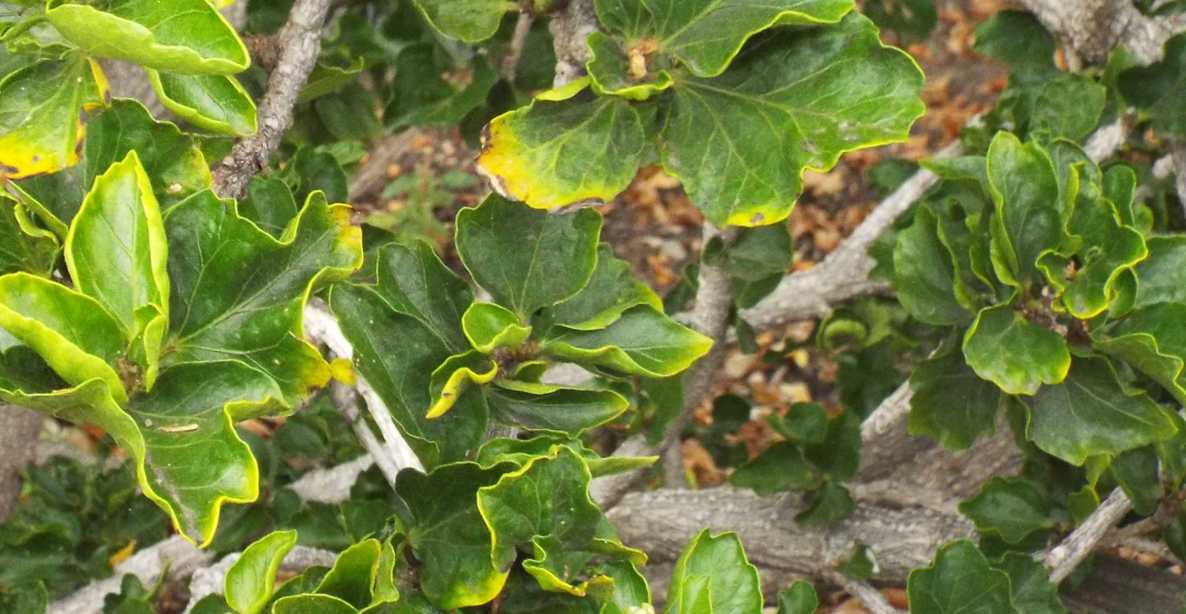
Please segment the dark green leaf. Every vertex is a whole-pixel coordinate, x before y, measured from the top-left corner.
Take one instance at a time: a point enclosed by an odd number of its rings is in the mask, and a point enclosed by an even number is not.
[[[960,540],[946,545],[939,550],[931,566],[912,571],[909,576],[907,588],[911,613],[918,614],[1021,614],[1011,600],[1010,578],[1005,572],[992,568],[984,555],[968,540]]]
[[[595,269],[597,244],[601,226],[601,216],[588,208],[569,214],[550,215],[491,195],[479,207],[463,209],[457,216],[457,249],[462,260],[476,282],[490,293],[498,304],[511,308],[524,322],[539,308],[553,305],[575,295],[588,283]]]
[[[997,535],[1011,544],[1016,544],[1035,531],[1052,528],[1055,524],[1052,504],[1038,484],[1026,478],[995,477],[984,485],[976,496],[961,503],[959,507],[960,512],[971,519],[979,532]]]

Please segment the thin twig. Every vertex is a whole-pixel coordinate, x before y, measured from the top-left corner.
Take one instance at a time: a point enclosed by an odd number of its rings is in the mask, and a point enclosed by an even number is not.
[[[882,592],[867,582],[849,577],[836,571],[825,574],[827,579],[843,588],[848,594],[860,600],[865,609],[872,614],[903,614],[901,610],[894,607],[886,598]]]
[[[534,16],[526,10],[519,13],[508,49],[502,61],[500,73],[505,81],[513,83],[517,75],[517,69],[523,53],[528,36],[534,23]]]
[[[1051,583],[1057,584],[1067,577],[1087,557],[1110,530],[1132,510],[1132,503],[1120,488],[1116,488],[1109,496],[1088,518],[1060,543],[1042,555],[1041,560],[1049,571]]]
[[[665,428],[663,438],[657,449],[663,458],[668,487],[681,487],[685,485],[682,451],[679,438],[690,422],[693,414],[711,392],[726,355],[726,335],[733,306],[733,285],[731,277],[723,268],[705,261],[702,256],[700,264],[697,289],[693,309],[682,319],[692,328],[715,341],[712,350],[689,369],[683,378],[683,409]],[[720,230],[706,222],[703,228],[701,250],[703,255],[711,241],[720,240],[728,244],[736,237],[736,229]]]
[[[377,438],[364,418],[357,401],[354,389],[334,380],[331,384],[331,394],[333,403],[349,424],[363,446],[378,466],[389,484],[394,488],[400,468],[386,451],[386,447]]]
[[[322,28],[331,5],[332,0],[296,0],[289,14],[289,19],[277,37],[279,51],[275,69],[270,73],[267,89],[259,106],[259,129],[256,134],[238,142],[227,157],[220,162],[213,172],[215,192],[224,197],[239,198],[244,194],[251,178],[266,166],[268,160],[278,147],[284,134],[292,123],[294,107],[301,89],[312,72],[321,48]]]

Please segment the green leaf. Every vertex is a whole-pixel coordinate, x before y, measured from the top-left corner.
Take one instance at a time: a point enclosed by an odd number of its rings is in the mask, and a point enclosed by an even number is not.
[[[1180,101],[1186,93],[1186,36],[1178,35],[1166,42],[1164,59],[1149,66],[1132,68],[1121,73],[1118,82],[1120,92],[1127,101],[1146,112],[1152,120],[1153,126],[1163,137],[1174,139],[1186,138],[1186,116],[1182,112]]]
[[[662,311],[662,301],[649,286],[635,277],[629,263],[615,257],[611,248],[605,243],[599,246],[596,267],[589,282],[580,292],[566,300],[557,304],[548,311],[548,321],[569,329],[589,331],[605,328],[614,322],[628,309],[641,305],[648,305],[657,310]]]
[[[857,507],[846,487],[832,480],[827,480],[821,489],[815,493],[808,507],[795,517],[796,522],[808,526],[827,527],[847,517]]]
[[[1186,236],[1179,235],[1151,237],[1147,242],[1148,258],[1136,266],[1135,270],[1139,281],[1136,298],[1133,307],[1137,308],[1161,302],[1186,303]]]
[[[481,488],[495,484],[510,465],[495,465],[485,470],[476,464],[467,462],[440,466],[427,475],[414,471],[402,471],[397,478],[395,490],[409,507],[408,542],[417,558],[422,564],[421,587],[427,597],[438,607],[449,609],[481,605],[492,600],[502,591],[508,575],[493,564],[491,557],[492,538],[478,506],[477,492]]]
[[[285,557],[297,542],[297,532],[292,530],[274,532],[249,545],[226,573],[224,591],[229,607],[239,614],[258,614],[271,598],[275,587],[276,575]]]
[[[320,57],[308,79],[302,87],[297,99],[298,104],[309,102],[321,97],[335,92],[355,80],[365,67],[366,61],[364,57],[359,56],[348,62],[335,62],[340,58],[326,57]]]
[[[136,153],[132,150],[124,160],[111,166],[105,173],[97,177],[72,223],[65,242],[65,259],[72,280],[80,291],[96,299],[121,325],[125,337],[137,345],[132,359],[140,361],[145,370],[144,379],[150,389],[155,380],[163,341],[169,321],[169,300],[168,251],[163,221],[148,178]]]
[[[298,214],[299,208],[291,191],[285,182],[275,177],[262,177],[254,176],[248,186],[248,196],[238,201],[238,211],[240,215],[252,221],[259,227],[278,239],[282,237],[284,231],[293,218]]]
[[[899,299],[910,314],[922,322],[939,326],[959,325],[967,322],[972,317],[955,296],[955,271],[952,253],[940,237],[939,221],[929,207],[923,204],[916,209],[911,227],[899,233],[894,249],[894,283]]]
[[[168,512],[180,533],[193,542],[206,545],[214,538],[222,502],[244,503],[254,501],[258,495],[258,464],[250,448],[239,437],[234,427],[234,421],[266,411],[277,411],[282,401],[282,393],[273,380],[262,373],[240,362],[224,361],[181,365],[163,370],[151,392],[132,399],[128,411],[139,427],[143,438],[144,458],[138,472],[146,495]]]
[[[18,69],[0,77],[0,178],[17,179],[60,171],[77,163],[79,159],[79,143],[85,133],[81,110],[94,108],[107,102],[106,80],[98,64],[78,54],[70,53],[59,59],[43,60]]]
[[[22,206],[4,196],[0,196],[0,275],[18,272],[26,272],[38,275],[48,276],[56,261],[59,249],[58,242],[52,234],[33,225],[29,220],[27,210]]]
[[[318,585],[316,592],[337,597],[357,608],[364,608],[372,602],[372,591],[378,571],[382,548],[377,539],[368,539],[350,546],[338,556],[333,566]]]
[[[668,594],[665,614],[722,614],[734,612],[760,612],[763,604],[760,581],[757,569],[749,562],[739,539],[735,533],[723,533],[713,537],[706,528],[690,542],[676,563]]]
[[[1120,359],[1157,382],[1173,394],[1181,403],[1186,403],[1186,373],[1183,368],[1186,363],[1186,336],[1180,323],[1186,316],[1186,303],[1159,303],[1137,310],[1094,336],[1095,347],[1106,354]]]
[[[1107,100],[1108,88],[1088,78],[1075,74],[1061,74],[1045,81],[1034,100],[1028,127],[1030,134],[1038,134],[1051,138],[1065,138],[1079,142],[1095,130],[1104,111]]]
[[[475,302],[463,314],[461,321],[463,331],[472,346],[481,353],[488,354],[499,348],[513,348],[525,342],[532,332],[532,326],[524,325],[514,313],[496,304],[491,303]]]
[[[154,69],[193,74],[231,74],[245,70],[250,63],[249,53],[233,28],[207,0],[122,0],[109,4],[107,12],[80,2],[64,2],[53,5],[44,14],[61,35],[93,56],[126,60]]]
[[[907,589],[911,613],[919,614],[1020,614],[1011,599],[1011,588],[1009,576],[1004,572],[991,567],[986,557],[968,540],[958,540],[942,547],[929,567],[914,570],[909,575]]]
[[[712,340],[676,322],[650,306],[638,306],[627,311],[617,320],[603,330],[563,332],[543,341],[542,350],[547,354],[581,363],[600,366],[623,373],[653,377],[667,377],[682,372],[712,348]]]
[[[523,322],[540,308],[553,305],[575,295],[588,283],[596,267],[596,250],[601,227],[601,215],[587,208],[571,214],[549,215],[491,195],[479,207],[463,209],[457,216],[456,246],[462,261],[478,284],[489,292],[497,303],[513,310]]]
[[[499,365],[480,351],[472,350],[471,351],[451,356],[433,372],[430,382],[430,392],[432,400],[425,417],[434,420],[445,414],[472,384],[481,385],[491,382],[499,372]]]
[[[321,193],[313,193],[280,241],[240,215],[232,204],[224,203],[207,190],[173,207],[164,218],[170,249],[169,276],[172,282],[170,335],[162,365],[239,359],[271,376],[279,383],[287,401],[294,406],[313,389],[328,382],[329,367],[316,349],[303,339],[302,312],[309,294],[321,284],[345,277],[362,265],[361,232],[349,224],[349,207],[329,204]]]
[[[778,419],[774,416],[769,417],[768,421],[774,430],[791,441],[816,445],[824,443],[828,436],[829,420],[825,409],[817,403],[807,403],[801,402],[792,404],[784,417]],[[747,406],[743,422],[748,421],[749,411]]]
[[[504,14],[517,9],[517,5],[511,0],[415,0],[415,4],[430,24],[444,35],[471,43],[480,42],[493,36],[497,31]]]
[[[1058,334],[1028,321],[1007,304],[983,309],[965,335],[963,343],[963,353],[968,365],[982,378],[992,382],[1007,394],[1034,395],[1043,384],[1057,384],[1063,381],[1071,365],[1071,358],[1066,341]]]
[[[617,97],[584,95],[560,101],[538,98],[529,105],[498,116],[487,126],[478,163],[480,170],[498,193],[508,198],[521,201],[534,208],[550,210],[573,206],[611,201],[629,185],[643,161],[647,143],[642,118],[632,105]]]
[[[1070,231],[1084,239],[1084,247],[1078,257],[1079,265],[1074,278],[1067,284],[1062,299],[1069,312],[1078,319],[1089,319],[1107,310],[1117,298],[1118,290],[1116,286],[1121,276],[1147,257],[1148,253],[1143,235],[1133,227],[1122,225],[1116,205],[1102,197],[1085,200],[1081,196],[1071,219]]]
[[[1026,554],[1010,551],[995,567],[1008,574],[1011,583],[1012,601],[1017,610],[1026,614],[1065,614],[1066,610],[1059,597],[1057,586],[1051,583],[1046,568],[1032,557]]]
[[[856,543],[847,558],[837,566],[838,571],[851,578],[859,580],[868,580],[878,572],[878,564],[871,548],[861,543]]]
[[[580,595],[583,589],[575,585],[575,578],[580,575],[583,565],[570,563],[587,563],[594,553],[620,558],[636,559],[641,565],[646,556],[622,546],[613,538],[600,532],[609,524],[589,496],[588,487],[591,477],[588,468],[575,452],[564,446],[556,446],[545,456],[534,459],[515,471],[503,475],[496,484],[479,488],[478,506],[492,535],[491,558],[499,569],[508,569],[517,557],[518,549],[531,546],[534,556],[524,561],[524,568],[547,589],[551,587]],[[570,558],[565,555],[575,555],[567,565],[557,565],[556,557]]]
[[[1136,513],[1146,517],[1155,513],[1165,494],[1162,487],[1158,455],[1154,447],[1150,446],[1124,452],[1116,456],[1109,467],[1111,475],[1129,498]]]
[[[393,130],[409,126],[437,126],[444,127],[461,123],[469,113],[485,104],[499,78],[497,73],[486,59],[478,57],[472,63],[473,75],[464,86],[455,85],[442,77],[449,67],[443,69],[435,59],[440,52],[438,47],[428,44],[418,44],[402,50],[396,63],[396,71],[400,76],[393,85],[392,97],[383,116],[388,127]]]
[[[554,446],[563,445],[577,452],[584,460],[593,478],[649,467],[658,459],[654,456],[645,456],[637,457],[612,455],[608,457],[602,457],[595,451],[588,448],[578,439],[571,439],[548,435],[541,435],[526,439],[495,438],[486,442],[478,452],[476,461],[481,465],[489,467],[501,462],[510,462],[521,466],[535,458],[547,455]]]
[[[1044,451],[1074,465],[1081,465],[1091,456],[1114,455],[1171,437],[1176,431],[1176,426],[1165,410],[1144,393],[1126,390],[1119,380],[1112,365],[1104,358],[1075,358],[1066,379],[1061,384],[1043,387],[1029,402],[1028,438]]]
[[[916,64],[901,50],[882,46],[872,22],[854,13],[835,26],[798,30],[771,40],[734,61],[729,71],[714,79],[687,78],[674,88],[663,130],[662,162],[669,172],[681,180],[692,199],[715,225],[759,226],[781,221],[789,215],[803,187],[801,176],[805,170],[827,172],[845,152],[904,140],[913,121],[925,111],[918,94],[923,78]]]
[[[481,395],[463,394],[452,411],[438,419],[428,420],[424,415],[431,402],[426,375],[431,373],[453,353],[438,334],[415,317],[403,314],[384,298],[393,290],[383,281],[375,287],[340,284],[332,287],[329,303],[345,335],[353,346],[355,367],[374,388],[413,449],[427,467],[464,458],[470,450],[477,447],[485,433],[488,410]],[[429,284],[432,294],[416,294],[417,300],[435,296],[443,289]]]
[[[998,536],[1011,544],[1019,543],[1033,532],[1055,527],[1052,504],[1038,484],[1028,479],[1019,477],[995,477],[984,485],[976,496],[959,504],[959,511],[973,521],[979,532]]]
[[[460,352],[471,347],[461,328],[462,316],[472,302],[472,293],[466,283],[446,266],[426,242],[417,241],[413,246],[405,246],[393,243],[380,248],[377,254],[377,283],[376,290],[394,311],[417,319],[440,337],[451,351]]]
[[[820,606],[819,598],[814,588],[810,583],[803,581],[795,581],[788,589],[781,591],[778,595],[778,609],[777,614],[814,614]]]
[[[993,434],[1003,398],[997,386],[980,378],[966,363],[962,354],[957,351],[946,351],[919,364],[911,374],[910,385],[913,392],[908,428],[911,435],[924,435],[932,438],[948,449],[958,450],[969,448],[979,437]]]
[[[773,445],[758,456],[736,469],[730,477],[730,483],[736,486],[750,488],[760,495],[766,495],[789,490],[808,490],[819,487],[821,476],[805,458],[799,446],[789,442],[780,442]]]
[[[247,136],[255,133],[257,128],[256,105],[234,76],[222,75],[190,75],[158,72],[150,69],[148,73],[150,82],[162,104],[177,116],[200,128],[216,133],[234,136]]]
[[[275,602],[273,614],[358,614],[358,610],[348,603],[336,597],[319,594],[302,594],[284,597]]]
[[[77,386],[95,378],[102,381],[117,402],[125,402],[128,397],[119,375],[112,366],[123,354],[128,342],[120,326],[97,301],[54,282],[23,272],[0,276],[0,328],[34,350],[67,383]]]
[[[1024,145],[1012,133],[1002,132],[997,134],[989,148],[987,164],[989,187],[996,209],[992,230],[992,263],[997,276],[1008,285],[1019,286],[1033,279],[1037,260],[1044,251],[1056,248],[1062,240],[1065,212],[1060,210],[1059,187],[1054,165],[1048,154],[1034,143]]]
[[[882,29],[888,29],[897,33],[905,40],[915,40],[926,39],[934,29],[938,22],[938,14],[933,0],[874,0],[863,4],[862,11]]]
[[[61,238],[65,238],[68,228],[96,177],[127,156],[132,150],[136,152],[152,184],[157,201],[166,207],[211,186],[211,174],[204,157],[191,136],[183,133],[174,124],[155,121],[142,104],[133,100],[120,99],[113,102],[110,107],[87,121],[88,133],[83,149],[82,162],[72,168],[47,176],[31,178],[13,186],[20,202],[38,217],[43,224]]]
[[[594,5],[600,21],[608,29],[623,36],[627,45],[633,47],[645,41],[659,53],[669,54],[685,65],[697,76],[710,77],[724,72],[749,38],[773,26],[835,24],[854,8],[852,0],[776,0],[772,2],[757,3],[744,0],[698,0],[658,3],[641,0],[596,0]]]
[[[496,386],[487,392],[492,416],[507,424],[521,427],[530,430],[573,435],[604,424],[619,416],[629,408],[629,401],[611,389],[575,388],[505,379],[496,382]]]
[[[1014,10],[1004,10],[997,13],[976,28],[975,48],[977,52],[1016,68],[1031,69],[1052,69],[1054,65],[1055,42],[1053,37],[1041,24],[1035,16],[1027,12]]]

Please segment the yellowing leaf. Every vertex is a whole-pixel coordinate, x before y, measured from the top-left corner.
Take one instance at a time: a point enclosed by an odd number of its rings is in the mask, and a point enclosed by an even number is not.
[[[70,54],[59,60],[44,60],[11,72],[0,81],[0,178],[16,179],[55,172],[77,163],[85,128],[81,118],[81,110],[105,104],[108,96],[105,78],[98,64],[77,54]]]

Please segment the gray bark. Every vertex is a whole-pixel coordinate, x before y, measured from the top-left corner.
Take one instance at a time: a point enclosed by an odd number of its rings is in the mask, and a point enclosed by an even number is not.
[[[1131,0],[1021,0],[1022,4],[1039,18],[1047,29],[1059,35],[1072,51],[1089,62],[1103,62],[1113,47],[1122,46],[1129,50],[1139,62],[1146,64],[1158,61],[1163,55],[1164,44],[1170,37],[1186,28],[1186,17],[1179,15],[1168,17],[1148,17],[1135,8]]]
[[[215,192],[224,197],[239,198],[244,194],[251,178],[266,166],[293,120],[293,109],[300,91],[313,69],[320,51],[322,30],[331,4],[330,0],[296,0],[290,12],[288,21],[278,34],[279,55],[277,65],[270,75],[266,92],[259,105],[259,129],[256,134],[238,142],[227,157],[218,164],[213,173]]]
[[[902,583],[912,569],[929,564],[935,550],[946,541],[974,535],[972,525],[961,516],[935,511],[922,506],[895,506],[862,502],[850,517],[829,528],[801,526],[793,518],[806,507],[804,498],[796,494],[761,497],[748,490],[725,487],[697,491],[666,489],[628,494],[608,514],[626,544],[643,549],[656,561],[674,561],[695,533],[705,528],[715,532],[736,531],[744,544],[750,560],[762,570],[818,577],[832,570],[850,554],[854,545],[860,543],[872,547],[879,565],[875,580]]]

